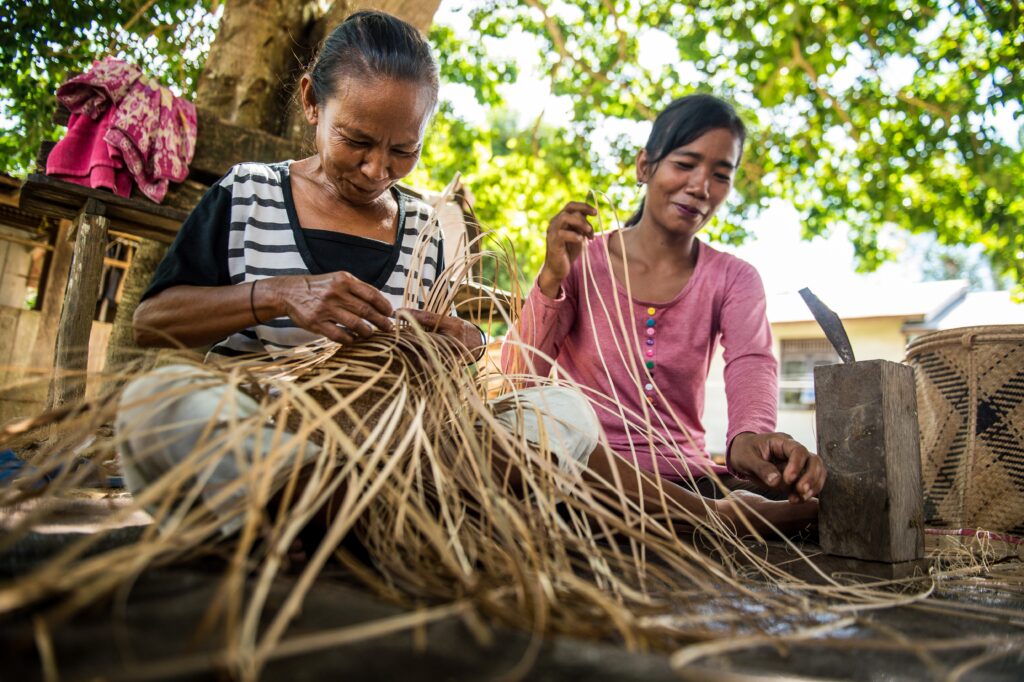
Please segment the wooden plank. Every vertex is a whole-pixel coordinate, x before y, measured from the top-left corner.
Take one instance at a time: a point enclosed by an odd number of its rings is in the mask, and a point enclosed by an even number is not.
[[[923,510],[916,400],[913,371],[909,366],[882,360],[867,361],[816,367],[814,371],[818,451],[830,474],[820,497],[819,532],[822,549],[828,554],[882,562],[902,562],[920,559],[923,555]]]
[[[204,194],[209,190],[209,186],[187,178],[183,183],[172,183],[169,188],[163,202],[164,206],[182,211],[189,212],[197,205]]]
[[[192,178],[209,184],[224,175],[231,166],[246,161],[271,163],[291,159],[298,159],[307,155],[301,144],[263,131],[234,125],[220,119],[210,111],[201,108],[197,110],[198,126],[197,139],[194,157],[189,167]]]
[[[12,371],[15,360],[14,353],[17,339],[16,332],[19,314],[19,309],[7,306],[0,306],[0,386],[8,386],[16,373]]]
[[[84,396],[85,384],[83,373],[88,367],[90,333],[100,284],[109,221],[103,214],[104,206],[94,201],[89,201],[78,218],[74,251],[68,283],[65,304],[61,312],[58,330],[54,366],[55,374],[47,400],[47,408],[54,408],[80,399]]]
[[[117,196],[106,190],[85,187],[43,175],[34,174],[28,176],[21,190],[21,209],[38,215],[75,220],[90,199],[102,203],[106,208],[105,216],[111,226],[119,230],[137,236],[171,242],[189,211],[157,204],[145,198],[125,198]]]
[[[17,310],[6,308],[0,315],[13,312],[14,325],[10,332],[10,338],[6,338],[9,330],[5,328],[0,333],[0,357],[6,365],[6,375],[0,382],[0,402],[18,402],[21,408],[30,403],[42,408],[46,393],[45,384],[37,380],[40,374],[27,371],[32,369],[30,359],[40,316],[38,311],[28,310]],[[17,383],[23,381],[29,376],[29,381],[21,386]],[[0,321],[0,328],[6,326]],[[5,373],[0,369],[0,375]]]
[[[37,329],[30,362],[33,367],[52,367],[54,350],[61,311],[63,306],[73,253],[74,245],[69,239],[72,225],[68,220],[61,220],[54,242],[54,250],[50,257],[45,283],[41,290],[42,300],[39,311],[41,319]]]
[[[14,203],[8,203],[0,202],[0,225],[12,228],[16,228],[24,233],[29,233],[24,235],[27,238],[32,236],[40,230],[42,219],[40,215],[24,211],[18,208],[19,197],[17,195],[12,197],[5,197]]]
[[[28,272],[31,266],[31,249],[25,245],[16,243],[19,238],[7,236],[5,228],[0,228],[0,304],[23,310],[27,291]]]

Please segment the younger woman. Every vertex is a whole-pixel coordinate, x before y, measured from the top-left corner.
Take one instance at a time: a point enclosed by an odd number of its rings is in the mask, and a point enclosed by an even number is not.
[[[719,489],[709,475],[718,474],[727,488],[757,488],[763,493],[799,504],[819,494],[827,475],[820,459],[787,435],[776,432],[777,374],[761,281],[755,269],[740,259],[711,248],[696,237],[730,193],[742,154],[746,129],[731,106],[711,95],[697,94],[673,101],[656,119],[649,140],[636,159],[637,180],[648,189],[640,207],[621,230],[595,235],[589,219],[598,212],[586,203],[571,202],[549,223],[546,257],[511,340],[502,351],[505,371],[548,374],[552,358],[562,372],[592,392],[592,399],[611,449],[645,469],[713,496]],[[728,405],[727,466],[714,464],[707,453],[702,422],[704,387],[717,344],[723,344]]]

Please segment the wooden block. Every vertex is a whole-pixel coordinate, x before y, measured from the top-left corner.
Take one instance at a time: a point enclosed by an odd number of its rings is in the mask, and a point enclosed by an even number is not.
[[[816,418],[818,451],[828,470],[828,481],[820,496],[819,529],[821,547],[828,554],[882,562],[904,562],[923,557],[923,509],[917,412],[913,368],[883,359],[815,367]]]
[[[197,108],[197,138],[194,156],[189,166],[190,176],[201,182],[212,183],[225,174],[230,167],[239,162],[262,162],[269,163],[292,159],[298,159],[311,153],[313,149],[304,149],[300,143],[259,130],[235,125],[219,118],[208,110]]]

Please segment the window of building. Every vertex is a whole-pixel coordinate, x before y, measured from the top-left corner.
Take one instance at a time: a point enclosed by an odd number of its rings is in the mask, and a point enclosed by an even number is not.
[[[780,397],[779,404],[781,409],[810,410],[815,408],[815,398],[813,376],[814,366],[833,364],[840,362],[840,358],[827,339],[786,339],[781,341],[780,356]]]

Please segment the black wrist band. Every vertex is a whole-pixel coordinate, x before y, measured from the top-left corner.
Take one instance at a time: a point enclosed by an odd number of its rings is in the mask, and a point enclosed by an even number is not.
[[[473,362],[476,363],[483,359],[485,357],[487,350],[487,336],[480,326],[473,323],[470,323],[480,332],[481,336],[481,345],[480,350],[476,357],[473,358]]]
[[[257,325],[263,324],[259,319],[255,309],[254,296],[255,287],[258,281],[254,279],[250,287],[250,306],[252,317]]]

